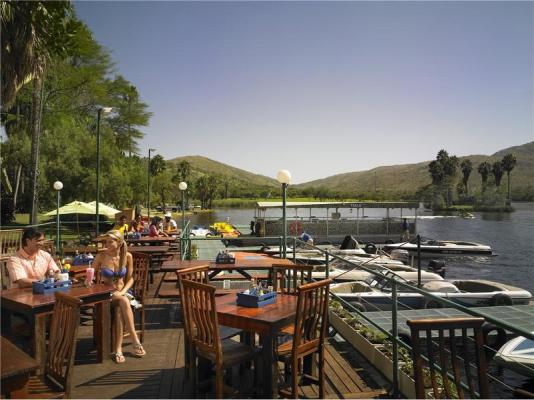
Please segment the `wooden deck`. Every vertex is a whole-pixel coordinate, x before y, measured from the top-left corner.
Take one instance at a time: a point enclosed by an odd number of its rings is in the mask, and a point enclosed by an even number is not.
[[[116,364],[109,358],[101,364],[96,363],[96,351],[93,342],[91,320],[82,326],[79,333],[74,372],[73,398],[189,398],[183,384],[184,368],[183,345],[183,329],[178,321],[179,303],[177,299],[154,298],[153,295],[162,274],[158,274],[155,281],[151,286],[151,299],[146,305],[147,317],[145,340],[145,348],[148,354],[143,358],[136,358],[131,354],[132,349],[129,339],[125,338],[124,352],[126,359],[125,364]],[[347,343],[338,343],[333,339],[329,339],[326,356],[327,397],[336,398],[369,398],[385,396],[385,392],[382,388],[383,383],[377,373],[372,371],[367,363]],[[301,390],[300,397],[317,398],[317,385],[306,385]],[[213,397],[213,392],[206,392],[204,397]]]

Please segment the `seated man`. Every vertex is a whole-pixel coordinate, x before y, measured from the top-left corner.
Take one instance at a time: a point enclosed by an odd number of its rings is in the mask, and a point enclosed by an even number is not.
[[[163,222],[163,231],[169,234],[176,233],[177,233],[177,223],[171,218],[172,216],[170,212],[167,212],[164,217],[165,217],[164,221]]]
[[[15,254],[8,259],[7,266],[11,283],[11,287],[16,287],[23,288],[32,286],[32,282],[45,278],[47,272],[51,269],[55,272],[60,270],[50,254],[42,250],[45,239],[44,234],[33,228],[28,228],[24,230],[22,238],[22,248],[18,250]]]
[[[123,236],[123,237],[128,233],[129,229],[129,227],[127,223],[126,222],[126,216],[124,215],[122,215],[119,220],[119,222],[115,225],[114,230],[118,230]]]

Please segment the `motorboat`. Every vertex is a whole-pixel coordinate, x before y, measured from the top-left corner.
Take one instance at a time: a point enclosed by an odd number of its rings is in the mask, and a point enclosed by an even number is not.
[[[515,305],[528,304],[532,296],[530,292],[510,285],[484,280],[445,280],[440,276],[431,272],[421,271],[421,289],[441,297],[467,307]],[[396,274],[396,280],[413,286],[417,284],[417,272],[397,272],[389,271],[381,276],[371,276],[364,281],[349,282],[332,285],[330,291],[362,310],[370,311],[381,310],[391,310],[392,303],[391,280]],[[427,298],[421,294],[411,290],[400,284],[397,288],[398,308],[405,309],[442,308],[442,304],[435,299]]]
[[[527,377],[534,378],[534,341],[521,336],[519,336],[505,343],[497,352],[494,357],[494,360],[501,366],[516,372]]]
[[[492,250],[490,246],[473,242],[461,241],[436,240],[428,238],[421,238],[420,250],[422,257],[449,256],[468,255],[466,256],[477,255],[492,255]],[[409,242],[403,242],[383,245],[382,249],[388,252],[399,249],[407,250],[411,256],[417,256],[417,238]]]
[[[210,237],[216,235],[213,231],[203,226],[196,226],[196,225],[191,229],[190,236],[195,237]]]
[[[372,272],[369,272],[361,268],[355,267],[353,265],[339,262],[334,262],[329,265],[329,271],[328,278],[330,278],[337,282],[363,281],[374,275]],[[403,264],[386,266],[373,263],[369,263],[364,266],[369,270],[370,270],[380,273],[385,273],[388,271],[394,271],[399,273],[410,272],[416,272],[416,269]],[[312,272],[312,278],[318,280],[326,278],[326,265],[314,265]]]

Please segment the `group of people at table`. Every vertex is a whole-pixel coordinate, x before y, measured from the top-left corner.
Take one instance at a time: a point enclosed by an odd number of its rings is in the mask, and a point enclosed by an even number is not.
[[[92,265],[104,284],[113,285],[115,289],[111,296],[111,304],[115,311],[114,328],[115,329],[112,358],[117,363],[125,363],[125,358],[122,351],[124,328],[128,331],[132,340],[133,354],[138,357],[143,357],[146,353],[139,339],[135,329],[133,312],[130,304],[134,299],[129,291],[134,284],[133,273],[133,261],[132,254],[128,252],[123,233],[115,229],[105,233],[105,249],[97,254]],[[7,265],[10,281],[10,288],[31,288],[34,281],[39,281],[53,273],[60,271],[52,255],[42,249],[45,242],[45,237],[43,233],[33,228],[28,228],[23,231],[22,240],[22,247],[8,260]]]
[[[170,212],[165,214],[163,219],[158,216],[153,217],[149,225],[146,223],[138,213],[133,221],[129,224],[126,223],[126,216],[122,215],[118,223],[114,228],[120,232],[124,236],[130,233],[145,233],[152,237],[164,236],[167,237],[178,233],[177,224]]]

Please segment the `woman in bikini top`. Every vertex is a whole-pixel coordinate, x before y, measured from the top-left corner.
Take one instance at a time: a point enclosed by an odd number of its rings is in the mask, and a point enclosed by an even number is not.
[[[114,352],[112,355],[115,362],[120,363],[126,362],[122,351],[123,335],[124,328],[129,332],[133,343],[133,355],[140,357],[144,356],[146,353],[140,342],[135,329],[133,312],[130,304],[129,291],[132,287],[134,282],[133,275],[133,259],[131,253],[127,252],[127,246],[121,233],[115,229],[105,234],[106,244],[106,249],[98,254],[94,262],[95,272],[100,275],[104,283],[109,284],[114,286],[116,290],[112,295],[112,306],[115,312],[113,324],[114,332]]]

